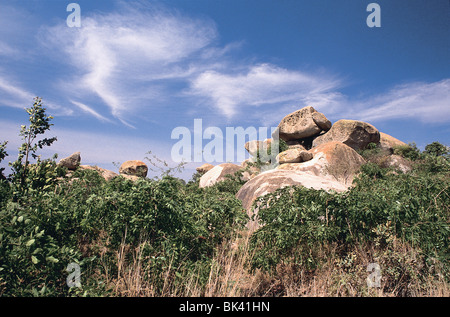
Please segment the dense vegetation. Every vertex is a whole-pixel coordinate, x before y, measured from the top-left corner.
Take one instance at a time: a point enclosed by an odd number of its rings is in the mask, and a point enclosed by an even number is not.
[[[365,283],[367,263],[378,262],[382,269],[384,292],[400,296],[413,295],[437,283],[439,289],[447,289],[450,280],[449,251],[450,165],[448,148],[437,142],[429,144],[422,153],[414,144],[396,149],[396,153],[410,159],[414,170],[405,174],[379,164],[380,150],[371,144],[362,154],[367,160],[350,191],[339,194],[296,187],[286,188],[260,198],[259,220],[262,226],[245,240],[248,218],[235,194],[243,183],[238,174],[207,189],[198,188],[198,174],[187,184],[166,173],[158,179],[142,179],[134,182],[121,177],[106,182],[96,171],[78,170],[69,178],[66,170],[55,163],[55,158],[42,161],[36,152],[44,146],[50,146],[57,138],[38,139],[51,128],[51,117],[46,116],[40,100],[36,99],[34,105],[26,111],[30,114],[30,127],[22,126],[20,134],[24,141],[16,161],[11,163],[12,174],[7,176],[0,169],[0,296],[116,296],[139,295],[162,296],[189,295],[228,295],[227,289],[239,289],[238,280],[227,280],[223,293],[207,292],[214,276],[229,276],[232,265],[221,265],[220,254],[229,254],[235,266],[239,255],[243,259],[239,274],[258,277],[258,281],[247,290],[235,291],[234,295],[302,295],[306,291],[292,291],[292,285],[305,282],[331,267],[327,274],[333,279],[327,287],[328,295],[370,295]],[[68,267],[72,262],[80,266],[81,287],[67,287]],[[0,161],[7,157],[7,142],[0,143]],[[239,241],[249,241],[245,249]],[[359,278],[359,286],[349,287]],[[239,248],[226,248],[235,242]],[[32,164],[28,163],[31,156],[37,161]]]

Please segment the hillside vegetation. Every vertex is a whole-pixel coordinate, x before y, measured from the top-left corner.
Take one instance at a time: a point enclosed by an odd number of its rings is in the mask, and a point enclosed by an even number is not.
[[[24,141],[16,161],[10,163],[12,174],[6,175],[0,169],[0,296],[450,296],[450,161],[448,148],[437,142],[428,145],[422,153],[414,144],[396,148],[395,153],[409,160],[413,169],[408,174],[385,166],[379,149],[370,144],[360,153],[366,160],[350,189],[340,193],[289,186],[258,198],[253,204],[258,207],[259,228],[250,230],[246,225],[251,220],[235,195],[243,184],[242,178],[236,175],[207,188],[199,188],[199,175],[193,175],[192,180],[186,183],[167,173],[156,179],[142,178],[134,181],[120,176],[107,181],[94,170],[78,170],[69,176],[66,169],[56,163],[56,159],[40,160],[39,150],[52,144],[57,138],[41,138],[50,130],[52,117],[46,115],[40,100],[36,99],[34,105],[27,110],[30,117],[29,126],[22,126],[20,133]],[[81,273],[79,285],[69,288],[70,264],[78,265]],[[368,269],[374,262],[379,268],[377,285],[370,284],[374,271]],[[0,161],[7,159],[7,142],[0,143]]]

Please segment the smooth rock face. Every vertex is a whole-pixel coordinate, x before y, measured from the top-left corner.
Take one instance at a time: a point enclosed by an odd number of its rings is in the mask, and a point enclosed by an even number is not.
[[[279,124],[277,130],[279,134],[279,138],[285,141],[296,140],[318,135],[323,129],[314,121],[313,116],[314,113],[318,113],[312,106],[308,106],[294,112],[284,117]],[[318,114],[320,115],[315,115],[316,119],[324,127],[329,126],[324,122],[327,120],[323,114]]]
[[[58,165],[63,166],[70,170],[75,170],[79,167],[81,160],[80,152],[76,152],[74,153],[68,157],[64,158],[59,161]]]
[[[374,143],[378,144],[380,140],[380,132],[372,125],[365,122],[353,120],[338,120],[331,128],[328,132],[314,139],[312,144],[313,148],[325,143],[332,141],[339,141],[349,146],[355,150],[361,150],[366,148],[369,143]]]
[[[148,168],[146,164],[144,162],[137,160],[130,160],[125,162],[120,166],[119,171],[120,174],[129,175],[133,176],[146,177],[148,172]]]
[[[307,162],[301,163],[293,163],[281,164],[276,168],[280,170],[297,171],[309,172],[317,176],[329,176],[336,180],[345,184],[351,184],[355,175],[361,166],[365,161],[357,152],[348,146],[340,142],[332,141],[334,142],[328,142],[310,150],[309,152],[313,154],[313,158]]]
[[[243,185],[236,195],[236,198],[242,201],[243,206],[249,213],[255,199],[268,193],[270,193],[280,188],[294,185],[317,189],[317,190],[322,189],[329,191],[333,190],[339,192],[345,191],[348,187],[343,184],[325,176],[317,176],[307,172],[283,170],[274,169],[269,171],[263,172],[247,182]]]
[[[211,186],[218,182],[223,180],[226,179],[226,175],[232,175],[238,171],[243,169],[242,168],[242,167],[238,165],[230,163],[223,163],[218,165],[217,165],[213,168],[207,172],[200,178],[199,187],[203,188]]]
[[[196,171],[203,174],[207,172],[213,168],[214,168],[214,165],[207,163],[206,163],[202,165],[201,166],[196,168]]]

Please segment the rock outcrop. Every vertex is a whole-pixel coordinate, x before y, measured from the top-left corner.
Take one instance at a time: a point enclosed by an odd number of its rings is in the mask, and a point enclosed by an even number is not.
[[[333,125],[329,131],[324,134],[319,136],[313,140],[312,146],[316,147],[322,144],[332,141],[336,141],[341,142],[349,146],[355,150],[361,150],[366,148],[369,143],[373,143],[378,144],[380,141],[380,132],[372,125],[365,122],[354,120],[340,120],[333,124]]]
[[[244,208],[249,209],[256,198],[280,188],[294,185],[326,190],[345,191],[351,186],[354,178],[366,161],[357,151],[366,149],[369,143],[373,143],[384,149],[389,149],[387,159],[383,158],[385,166],[393,166],[403,171],[407,171],[409,166],[402,158],[391,155],[393,147],[404,144],[404,143],[386,134],[380,132],[371,124],[355,120],[340,120],[333,124],[321,113],[309,106],[296,111],[284,117],[279,124],[273,136],[279,133],[279,138],[287,142],[289,149],[277,155],[278,166],[274,169],[267,171],[255,171],[235,196],[243,202]],[[250,141],[244,146],[252,156],[256,155],[258,149],[268,148],[264,141]],[[223,171],[212,169],[208,180],[204,179],[201,186],[205,186],[206,182],[212,183],[222,175]],[[249,165],[245,160],[241,166]],[[237,171],[236,166],[232,171]]]

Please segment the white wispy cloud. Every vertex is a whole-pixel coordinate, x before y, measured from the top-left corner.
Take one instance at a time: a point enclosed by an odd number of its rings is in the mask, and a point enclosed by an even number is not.
[[[103,116],[96,111],[90,107],[80,102],[70,100],[72,101],[70,102],[85,112],[93,116],[101,121],[112,122],[111,120]]]
[[[202,73],[191,82],[191,94],[209,99],[215,107],[219,109],[226,117],[232,117],[244,109],[265,105],[284,104],[288,102],[294,102],[324,99],[334,90],[341,85],[340,81],[332,77],[323,77],[302,72],[285,69],[269,64],[259,64],[250,66],[244,73],[223,73],[215,71],[207,71]]]
[[[23,108],[25,104],[30,103],[35,96],[31,93],[21,87],[17,86],[17,84],[13,84],[12,81],[7,79],[0,74],[0,91],[2,94],[1,105],[19,108]]]
[[[0,106],[10,107],[23,109],[31,106],[35,97],[41,97],[22,87],[17,83],[11,79],[0,73]],[[59,115],[70,115],[74,112],[71,109],[61,106],[53,101],[49,100],[44,100],[44,106],[50,109],[55,113]]]
[[[395,119],[414,119],[428,123],[450,123],[450,79],[444,79],[433,83],[418,82],[410,83],[397,86],[385,93],[354,102],[352,114],[362,120],[373,121],[377,121]]]
[[[345,117],[371,121],[406,118],[439,123],[450,121],[449,104],[450,79],[433,82],[423,82],[404,84],[371,96],[355,97],[342,93],[341,88],[348,84],[343,77],[323,72],[283,68],[273,64],[248,62],[252,57],[240,61],[232,54],[243,46],[242,42],[219,44],[219,35],[215,23],[207,18],[190,17],[162,5],[123,2],[119,2],[118,8],[108,12],[82,13],[82,28],[68,28],[64,19],[51,26],[43,24],[37,31],[31,14],[16,8],[2,6],[0,12],[0,35],[4,41],[0,42],[0,55],[6,59],[16,59],[31,52],[24,49],[24,42],[35,36],[44,49],[37,49],[31,54],[42,54],[48,60],[52,59],[68,71],[63,75],[47,70],[50,76],[41,78],[46,86],[54,88],[54,95],[44,99],[49,108],[57,109],[60,114],[71,115],[75,111],[92,116],[103,122],[119,121],[130,127],[135,127],[134,121],[163,112],[166,104],[178,104],[185,101],[186,107],[181,110],[190,115],[200,113],[207,115],[203,108],[214,108],[225,118],[229,120],[245,116],[262,117],[265,122],[272,124],[284,114],[309,105],[335,118]],[[11,78],[7,63],[2,63],[0,71],[0,106],[23,107],[31,103],[36,89],[19,78]],[[23,40],[20,34],[27,34]]]
[[[72,29],[59,25],[42,29],[41,34],[42,41],[54,48],[62,50],[77,74],[68,82],[63,85],[67,93],[74,89],[79,94],[80,90],[98,96],[110,109],[112,115],[125,122],[128,116],[140,108],[148,106],[149,96],[156,100],[164,97],[155,87],[162,86],[161,81],[177,80],[190,75],[198,66],[192,65],[193,60],[202,59],[201,50],[211,44],[217,35],[214,24],[207,20],[192,19],[173,12],[141,6],[135,7],[123,3],[120,11],[83,17],[82,28]]]

